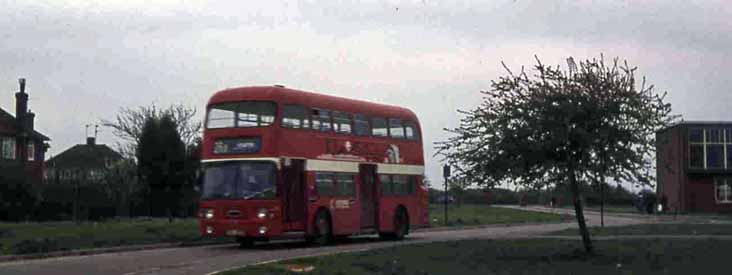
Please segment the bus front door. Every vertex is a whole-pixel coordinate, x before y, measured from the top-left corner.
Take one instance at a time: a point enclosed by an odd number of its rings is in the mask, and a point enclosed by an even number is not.
[[[360,186],[359,190],[360,214],[360,220],[361,228],[376,228],[376,216],[377,210],[375,185],[376,169],[375,165],[364,164],[360,165],[359,172]]]
[[[284,178],[282,197],[285,223],[303,223],[303,229],[306,215],[305,210],[305,188],[304,165],[304,160],[292,159],[289,166],[285,166],[283,170],[283,180]]]

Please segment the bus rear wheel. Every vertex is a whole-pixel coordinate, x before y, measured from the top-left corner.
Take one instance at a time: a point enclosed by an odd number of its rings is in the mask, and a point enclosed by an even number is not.
[[[409,221],[407,213],[403,208],[399,208],[395,214],[394,219],[394,231],[391,237],[395,240],[403,240],[408,233],[409,229]]]
[[[333,239],[331,223],[326,212],[324,211],[319,211],[315,218],[314,227],[314,235],[308,238],[308,241],[317,245],[326,245],[331,243]]]

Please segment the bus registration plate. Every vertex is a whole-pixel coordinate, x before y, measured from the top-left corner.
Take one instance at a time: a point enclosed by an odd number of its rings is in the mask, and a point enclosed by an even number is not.
[[[244,236],[247,234],[243,231],[239,230],[227,230],[226,233],[227,236]]]

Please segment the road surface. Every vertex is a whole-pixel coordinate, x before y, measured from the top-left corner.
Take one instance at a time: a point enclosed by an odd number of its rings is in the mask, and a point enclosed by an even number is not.
[[[0,263],[0,275],[23,274],[29,275],[42,274],[115,274],[127,275],[148,274],[206,274],[239,266],[292,257],[327,254],[348,251],[355,251],[409,244],[466,239],[490,239],[523,238],[554,231],[570,228],[576,228],[576,221],[563,223],[534,225],[502,226],[454,231],[423,231],[411,233],[403,242],[383,242],[374,237],[361,237],[345,240],[334,246],[318,247],[310,247],[301,241],[273,243],[259,246],[253,249],[240,249],[234,244],[199,247],[176,248],[85,256],[64,257],[60,258]],[[643,216],[631,217],[605,216],[605,226],[614,226],[653,222],[652,218]],[[597,213],[589,212],[586,216],[589,225],[599,225],[599,217]],[[556,209],[551,211],[570,214],[572,210]]]

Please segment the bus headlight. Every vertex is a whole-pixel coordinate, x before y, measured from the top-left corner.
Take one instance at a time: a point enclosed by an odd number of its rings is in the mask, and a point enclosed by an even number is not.
[[[201,209],[199,212],[199,217],[202,218],[209,219],[213,219],[214,217],[214,210],[212,209]]]
[[[206,226],[206,233],[209,234],[213,234],[214,232],[214,231],[213,227],[209,226]]]
[[[265,226],[261,226],[260,228],[259,226],[259,234],[262,235],[266,234],[268,230],[269,229]]]
[[[259,219],[263,219],[267,217],[269,213],[268,209],[262,208],[257,210],[257,216]]]

